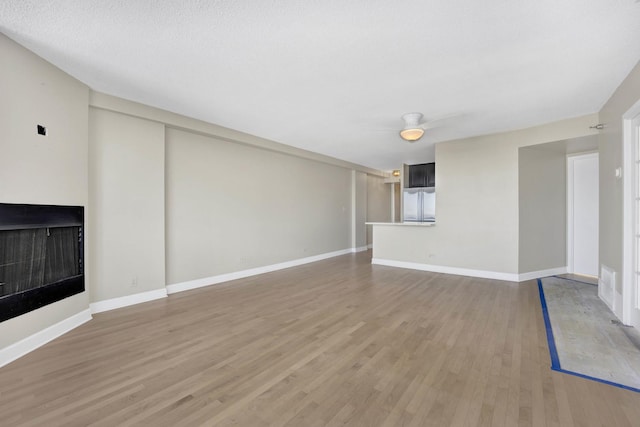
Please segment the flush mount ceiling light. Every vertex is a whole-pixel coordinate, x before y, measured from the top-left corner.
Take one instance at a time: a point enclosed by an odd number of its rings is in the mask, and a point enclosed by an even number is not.
[[[424,132],[421,122],[423,116],[422,113],[407,113],[402,116],[402,118],[405,122],[405,126],[401,132],[400,130],[400,136],[407,141],[412,142],[419,140],[423,136]]]

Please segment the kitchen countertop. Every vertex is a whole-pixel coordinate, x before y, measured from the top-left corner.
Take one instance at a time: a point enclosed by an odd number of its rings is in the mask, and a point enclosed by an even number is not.
[[[434,226],[437,224],[434,222],[367,222],[364,224],[369,225],[374,225],[397,226],[406,226],[429,227]]]

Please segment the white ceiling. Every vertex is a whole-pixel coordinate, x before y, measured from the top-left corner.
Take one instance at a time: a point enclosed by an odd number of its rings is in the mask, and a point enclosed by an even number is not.
[[[640,4],[635,0],[398,0],[284,0],[280,1],[198,0],[4,0],[0,1],[0,31],[97,90],[284,143],[383,170],[396,169],[401,164],[431,160],[435,142],[526,127],[598,111],[640,58]],[[412,144],[400,139],[397,132],[402,127],[401,114],[419,110],[428,119],[439,119],[420,141]]]

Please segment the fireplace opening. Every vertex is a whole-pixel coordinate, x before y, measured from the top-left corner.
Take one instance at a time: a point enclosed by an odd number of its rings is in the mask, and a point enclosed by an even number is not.
[[[83,246],[83,236],[84,218],[83,207],[68,206],[0,204],[0,322],[12,318],[84,291]]]

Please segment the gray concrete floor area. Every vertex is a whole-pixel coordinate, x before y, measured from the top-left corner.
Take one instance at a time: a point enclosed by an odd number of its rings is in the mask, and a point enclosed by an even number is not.
[[[640,390],[640,334],[636,329],[620,324],[615,316],[599,298],[597,285],[574,280],[568,277],[549,277],[541,280],[561,368],[570,371],[635,388]]]

